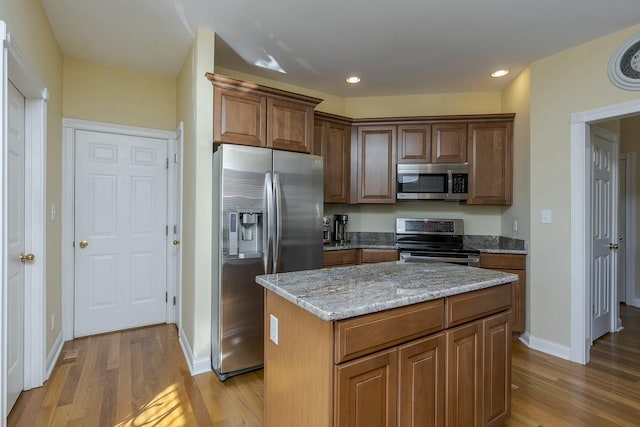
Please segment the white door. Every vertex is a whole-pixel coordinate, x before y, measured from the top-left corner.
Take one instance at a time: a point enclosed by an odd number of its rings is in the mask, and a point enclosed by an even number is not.
[[[8,157],[7,161],[8,169],[8,221],[7,238],[8,242],[7,261],[8,274],[7,305],[7,413],[11,410],[24,386],[24,323],[25,263],[20,260],[25,251],[25,159],[24,155],[25,137],[25,98],[9,81],[8,88]]]
[[[74,241],[75,263],[75,291],[74,336],[82,336],[165,322],[167,281],[166,270],[167,235],[167,140],[77,130],[75,152],[75,234]]]
[[[591,137],[593,152],[592,175],[592,202],[593,210],[592,215],[593,235],[592,296],[592,341],[613,330],[612,324],[616,277],[616,264],[617,260],[616,251],[617,199],[618,195],[616,171],[616,161],[618,157],[618,148],[616,136],[592,126]]]
[[[619,177],[618,181],[619,185],[618,222],[618,241],[619,247],[617,255],[618,256],[617,273],[618,301],[626,304],[626,247],[628,238],[626,228],[626,219],[627,199],[626,195],[627,189],[626,180],[627,172],[626,157],[620,157],[618,165]]]

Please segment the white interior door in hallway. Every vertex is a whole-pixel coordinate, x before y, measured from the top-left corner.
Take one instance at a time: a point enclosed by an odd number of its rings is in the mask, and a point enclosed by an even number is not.
[[[8,191],[7,242],[7,286],[7,388],[7,413],[10,411],[24,387],[24,340],[25,274],[26,262],[25,249],[25,98],[9,81],[8,88],[8,180],[7,187]]]
[[[593,150],[592,169],[592,206],[593,248],[592,281],[592,341],[615,329],[612,322],[617,312],[614,306],[618,302],[615,297],[616,291],[617,261],[617,207],[618,199],[617,176],[618,142],[617,136],[594,126],[591,133],[591,138]]]
[[[74,256],[75,269],[74,336],[82,336],[164,322],[167,320],[166,302],[167,282],[166,260],[167,242],[167,140],[80,130],[76,130],[75,155]]]

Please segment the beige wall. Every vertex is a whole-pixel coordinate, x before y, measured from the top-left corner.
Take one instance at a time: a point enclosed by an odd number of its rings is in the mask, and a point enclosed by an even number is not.
[[[402,202],[394,204],[361,204],[357,205],[337,204],[325,204],[325,215],[344,214],[349,214],[349,221],[347,225],[347,232],[395,232],[395,221],[396,217],[419,218],[459,218],[464,219],[465,234],[494,235],[499,235],[501,227],[501,213],[503,208],[498,206],[474,206],[462,205],[454,202],[432,201],[417,201],[413,202]]]
[[[211,239],[212,207],[212,138],[213,92],[211,84],[204,76],[205,72],[212,72],[214,65],[214,50],[215,46],[214,33],[208,30],[198,29],[196,40],[184,63],[177,80],[178,96],[177,120],[185,123],[184,153],[183,216],[182,250],[183,265],[181,313],[183,331],[196,360],[208,359],[210,355],[211,329],[211,287],[212,273],[211,269],[212,243]]]
[[[47,183],[46,206],[54,205],[58,211],[57,220],[53,221],[47,216],[46,231],[46,317],[48,326],[52,315],[56,318],[55,329],[46,328],[46,351],[48,355],[61,331],[61,259],[60,255],[61,227],[59,219],[63,213],[61,207],[61,155],[62,113],[62,55],[51,29],[46,15],[39,1],[33,0],[0,0],[0,19],[5,21],[12,38],[18,45],[50,93],[47,105]]]
[[[570,343],[570,239],[570,114],[638,99],[638,92],[620,90],[610,82],[607,72],[610,57],[623,42],[640,29],[636,26],[538,61],[531,64],[531,230],[530,256],[531,266],[530,297],[530,332],[535,337],[568,347]],[[540,209],[551,209],[553,216],[553,224],[540,224]]]
[[[636,167],[635,200],[628,200],[629,203],[635,203],[636,215],[635,221],[636,231],[636,236],[627,236],[627,244],[632,244],[636,249],[636,256],[635,260],[628,259],[627,263],[634,262],[636,266],[640,265],[640,250],[638,250],[638,242],[640,242],[640,219],[638,216],[640,213],[640,173],[637,169],[640,164],[640,115],[633,117],[620,120],[620,153],[636,153]],[[635,288],[635,296],[636,301],[640,300],[640,270],[636,267]]]
[[[136,71],[105,66],[66,56],[63,61],[63,117],[157,129],[176,130],[176,79],[150,75]]]

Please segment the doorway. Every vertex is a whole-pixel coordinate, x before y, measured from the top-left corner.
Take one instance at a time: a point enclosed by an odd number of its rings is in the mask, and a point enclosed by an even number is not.
[[[3,133],[0,143],[0,174],[2,181],[0,188],[0,201],[8,201],[10,192],[14,201],[19,195],[20,212],[3,203],[0,212],[0,241],[2,245],[0,260],[1,281],[0,306],[1,322],[3,326],[0,330],[0,370],[0,416],[4,417],[8,414],[7,375],[11,365],[20,364],[13,373],[23,378],[12,393],[12,401],[16,393],[42,385],[47,376],[45,340],[45,268],[46,262],[45,243],[46,145],[47,90],[18,46],[14,38],[10,37],[6,25],[0,20],[0,38],[2,53],[0,57],[0,127],[7,130],[16,117],[18,103],[25,122],[17,126],[23,131],[18,141],[18,150],[11,149],[13,155],[19,152],[22,159],[19,170],[8,163],[10,147],[7,133]],[[9,275],[13,281],[16,277],[22,288],[18,295],[22,301],[17,307],[11,307],[12,320],[23,339],[22,344],[15,342],[21,349],[9,344],[11,331],[5,328],[9,311],[9,292]],[[15,229],[8,224],[8,220],[20,222],[19,233],[11,235]],[[9,239],[20,242],[9,250]],[[10,97],[18,101],[8,104]],[[15,91],[13,96],[3,91]],[[10,172],[11,177],[5,181]]]
[[[591,220],[592,208],[589,188],[592,177],[590,167],[593,153],[590,138],[591,125],[610,120],[634,116],[640,113],[640,100],[573,114],[571,116],[571,296],[571,337],[570,360],[578,363],[585,364],[589,362],[591,342],[591,325],[592,303],[591,299],[592,273],[591,263],[592,257],[591,241],[592,237]]]
[[[150,129],[69,119],[63,119],[63,184],[62,193],[64,213],[62,217],[62,324],[65,341],[80,336],[105,332],[104,324],[113,330],[155,323],[174,323],[178,280],[175,273],[179,266],[179,201],[177,201],[178,172],[177,132]],[[116,272],[108,265],[115,263],[118,257],[126,261],[124,275],[129,285],[121,289],[113,284],[121,282],[117,277],[108,277],[99,271]],[[126,242],[119,243],[115,231],[124,228],[132,228],[125,238]],[[105,321],[87,322],[96,315],[104,316]],[[84,198],[97,194],[102,195],[88,204]],[[83,186],[90,182],[97,188],[85,188],[86,196],[82,196]],[[127,220],[126,227],[115,224],[118,218]],[[134,246],[142,243],[152,245],[144,248]],[[120,155],[125,156],[122,165],[118,166]],[[76,327],[80,318],[83,328]]]

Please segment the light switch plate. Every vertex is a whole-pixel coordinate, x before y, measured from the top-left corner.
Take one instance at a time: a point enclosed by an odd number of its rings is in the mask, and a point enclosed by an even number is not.
[[[548,224],[552,223],[552,211],[547,209],[543,209],[542,211],[541,209],[541,223],[544,224]]]
[[[278,345],[278,318],[272,314],[270,314],[270,340],[277,345]]]

